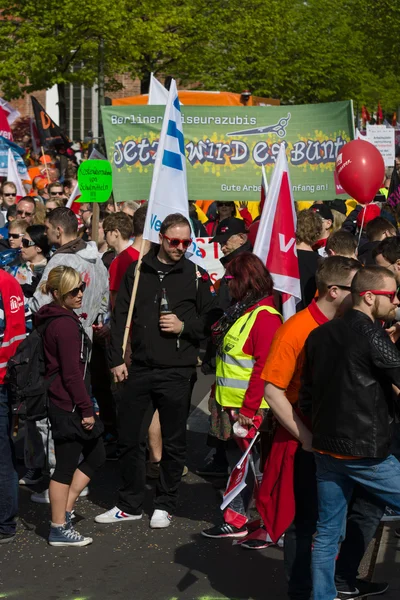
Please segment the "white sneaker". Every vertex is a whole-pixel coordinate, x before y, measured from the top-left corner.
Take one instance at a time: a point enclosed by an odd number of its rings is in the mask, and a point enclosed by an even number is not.
[[[49,494],[49,490],[47,489],[42,492],[32,494],[30,500],[36,503],[42,503],[49,504],[50,502]],[[79,498],[87,497],[89,493],[89,488],[85,487],[82,491],[79,496]]]
[[[100,523],[122,523],[122,522],[139,520],[142,518],[142,514],[136,515],[129,514],[121,510],[116,506],[111,509],[95,517],[95,522]]]
[[[163,528],[167,528],[170,524],[172,517],[166,510],[155,509],[151,518],[150,523],[150,527],[153,528],[159,529]]]

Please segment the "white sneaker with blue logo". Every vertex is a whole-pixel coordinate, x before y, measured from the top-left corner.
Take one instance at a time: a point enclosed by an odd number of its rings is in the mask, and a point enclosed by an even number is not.
[[[111,509],[95,517],[95,522],[105,524],[120,523],[130,521],[140,520],[142,517],[142,513],[137,515],[130,514],[120,510],[117,506],[116,506]]]

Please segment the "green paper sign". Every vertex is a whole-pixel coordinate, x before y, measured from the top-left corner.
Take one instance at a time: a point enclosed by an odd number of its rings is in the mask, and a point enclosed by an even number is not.
[[[111,195],[112,191],[112,168],[110,162],[106,160],[91,159],[83,162],[79,167],[78,172],[78,183],[81,195],[77,201],[82,203],[86,202],[90,203],[95,202],[100,203],[107,202]]]

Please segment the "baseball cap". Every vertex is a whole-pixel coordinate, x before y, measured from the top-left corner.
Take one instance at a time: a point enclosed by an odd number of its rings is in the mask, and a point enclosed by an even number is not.
[[[325,204],[316,204],[311,207],[311,208],[314,212],[318,212],[323,219],[328,220],[334,221],[334,217],[332,212],[330,208]]]
[[[357,216],[357,225],[360,229],[363,221],[363,228],[371,221],[380,215],[381,212],[379,207],[375,204],[370,203],[361,209]],[[364,215],[364,223],[363,220],[363,213]]]
[[[231,217],[221,221],[217,227],[216,234],[210,241],[220,243],[226,242],[230,237],[236,234],[243,233],[247,233],[246,226],[244,220],[233,217]]]

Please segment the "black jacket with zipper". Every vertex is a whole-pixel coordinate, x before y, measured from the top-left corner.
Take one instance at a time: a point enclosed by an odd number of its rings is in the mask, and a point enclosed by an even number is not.
[[[352,309],[342,317],[320,326],[311,333],[306,341],[305,350],[306,355],[301,388],[299,395],[299,405],[304,414],[312,417],[313,449],[336,454],[356,457],[377,458],[384,458],[390,453],[390,426],[397,404],[393,403],[392,384],[400,388],[400,354],[381,325],[360,311]]]
[[[161,282],[158,273],[159,264],[157,259],[158,247],[150,250],[143,259],[132,321],[131,332],[132,363],[145,366],[162,368],[195,366],[197,362],[199,342],[209,335],[211,326],[222,314],[218,306],[218,299],[212,291],[212,284],[206,271],[198,267],[184,257],[171,267]],[[109,356],[111,367],[123,364],[122,347],[124,333],[137,263],[133,262],[128,268],[120,287],[111,321],[111,340]],[[184,324],[184,330],[180,337],[175,334],[162,333],[159,325],[161,292],[165,287],[170,309]]]

